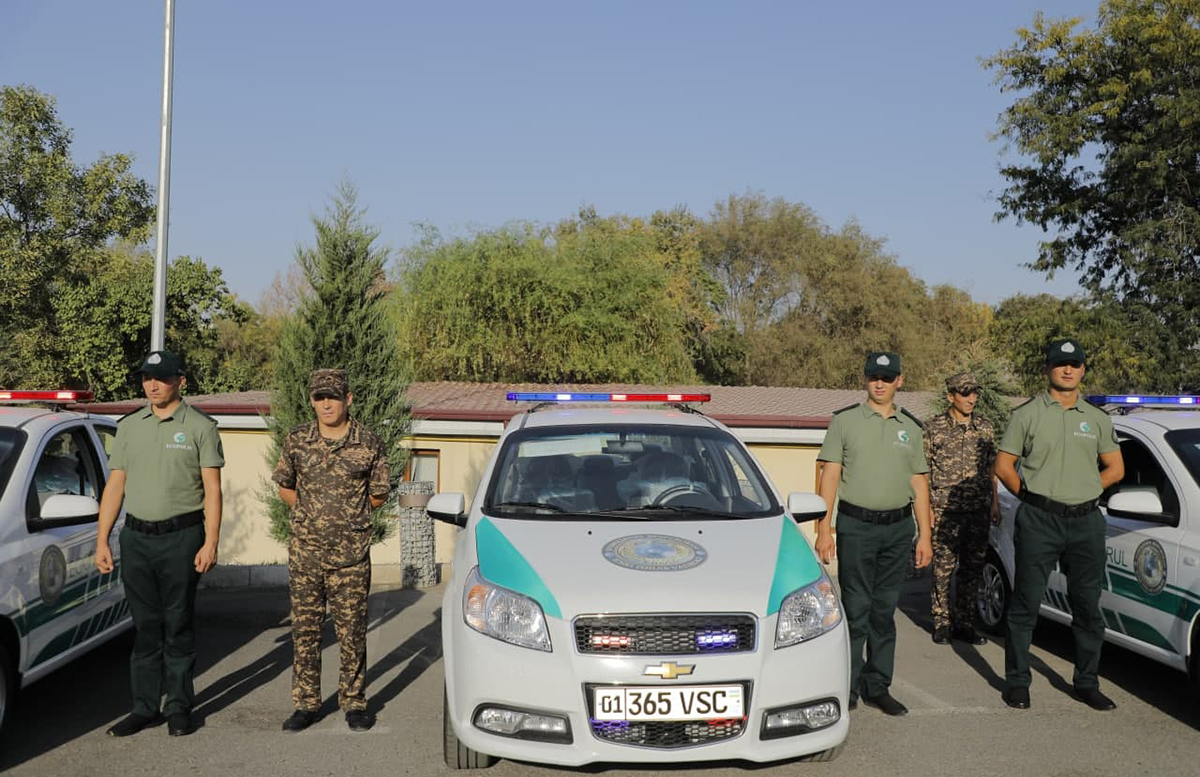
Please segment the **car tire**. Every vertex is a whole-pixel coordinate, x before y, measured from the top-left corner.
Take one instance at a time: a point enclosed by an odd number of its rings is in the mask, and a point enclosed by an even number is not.
[[[494,757],[474,750],[462,744],[455,735],[449,714],[447,693],[444,688],[443,701],[443,714],[444,760],[447,766],[452,769],[469,769],[488,768],[494,765],[498,759]]]
[[[0,643],[0,735],[2,735],[8,712],[14,700],[16,689],[16,682],[13,664],[4,645]]]
[[[1188,662],[1187,672],[1190,686],[1192,692],[1195,697],[1200,698],[1200,620],[1193,627],[1190,645],[1190,656]]]
[[[1001,634],[1004,630],[1007,611],[1011,598],[1011,586],[1004,567],[999,557],[993,550],[989,550],[985,559],[982,571],[977,601],[977,611],[980,624],[984,630],[994,634]]]

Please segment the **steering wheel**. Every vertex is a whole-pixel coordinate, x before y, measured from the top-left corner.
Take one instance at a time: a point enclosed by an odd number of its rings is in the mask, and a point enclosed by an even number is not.
[[[677,485],[666,488],[653,500],[652,505],[667,505],[677,501],[682,501],[686,497],[700,497],[687,500],[682,506],[692,506],[700,508],[720,511],[724,509],[720,502],[710,493],[697,487],[693,485]]]

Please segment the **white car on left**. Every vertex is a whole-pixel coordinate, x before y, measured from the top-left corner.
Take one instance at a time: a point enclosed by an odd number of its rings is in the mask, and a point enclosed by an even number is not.
[[[116,423],[109,418],[56,409],[53,403],[74,402],[91,398],[87,392],[36,392],[0,391],[0,731],[11,712],[16,692],[132,626],[120,576],[119,546],[113,542],[115,569],[109,574],[99,574],[94,563],[100,497],[109,473],[107,452],[116,436]],[[47,408],[6,403],[49,402]],[[114,531],[119,531],[123,512]]]

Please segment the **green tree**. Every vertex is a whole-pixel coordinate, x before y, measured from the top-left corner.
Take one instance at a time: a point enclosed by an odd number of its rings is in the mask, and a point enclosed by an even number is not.
[[[664,236],[641,221],[620,216],[601,218],[586,208],[577,219],[568,219],[545,231],[526,223],[446,241],[432,231],[406,252],[397,304],[406,359],[417,378],[427,380],[571,382],[660,382],[695,381],[696,375],[689,352],[688,327],[698,314],[691,287],[679,282],[671,267],[680,254],[660,251]]]
[[[1044,357],[1045,345],[1055,338],[1072,337],[1081,341],[1088,356],[1087,373],[1084,380],[1084,391],[1092,393],[1123,393],[1162,390],[1164,356],[1158,348],[1165,339],[1154,312],[1147,307],[1103,297],[1097,299],[1075,298],[1061,299],[1044,294],[1040,295],[1017,295],[1004,300],[996,309],[990,336],[994,350],[1012,366],[1014,383],[1022,394],[1032,394],[1045,388]]]
[[[57,368],[66,323],[59,318],[57,299],[63,292],[86,287],[95,264],[104,262],[104,248],[118,237],[135,243],[147,237],[153,216],[149,186],[130,172],[132,158],[123,154],[105,155],[88,167],[77,165],[70,156],[72,133],[59,119],[53,98],[28,87],[0,87],[0,289],[0,334],[7,346],[0,350],[0,386],[58,385],[63,373]]]
[[[408,385],[398,349],[399,336],[388,308],[388,287],[383,269],[390,252],[376,245],[379,231],[365,222],[365,210],[357,205],[357,190],[349,182],[339,185],[324,216],[312,218],[316,234],[316,246],[298,248],[296,258],[306,282],[296,314],[285,321],[273,368],[270,467],[276,464],[284,437],[294,426],[313,419],[307,380],[313,368],[345,368],[353,396],[351,414],[379,436],[387,452],[393,488],[402,478],[407,454],[401,444],[408,429],[409,413],[403,397]],[[283,543],[290,535],[290,515],[273,484],[264,484],[263,496],[271,515],[271,536]],[[394,524],[386,518],[393,505],[391,499],[372,516],[376,543],[391,533]]]
[[[1000,117],[997,133],[1022,159],[1001,169],[1009,185],[1001,195],[999,216],[1037,224],[1053,235],[1041,244],[1034,268],[1050,274],[1066,266],[1081,271],[1085,288],[1094,294],[1106,292],[1117,301],[1138,304],[1159,323],[1151,329],[1161,338],[1156,351],[1162,354],[1160,387],[1169,391],[1200,387],[1200,139],[1197,124],[1200,104],[1200,0],[1106,0],[1100,4],[1095,29],[1078,29],[1078,19],[1048,19],[1039,13],[1012,46],[985,60],[1002,91],[1018,95]]]

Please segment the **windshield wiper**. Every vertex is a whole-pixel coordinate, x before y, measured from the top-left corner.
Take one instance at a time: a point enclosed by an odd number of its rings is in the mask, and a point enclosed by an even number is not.
[[[554,512],[563,513],[569,512],[564,508],[554,504],[539,502],[515,501],[501,502],[490,506],[495,509],[501,509],[509,507],[523,507],[549,510]]]
[[[638,513],[657,513],[666,512],[681,515],[679,516],[690,515],[706,517],[732,519],[741,519],[751,517],[744,515],[731,513],[704,508],[679,505],[647,505],[638,507],[632,506],[603,511],[587,513],[587,515],[613,515],[644,520],[652,520],[663,516],[645,515],[638,515]]]

